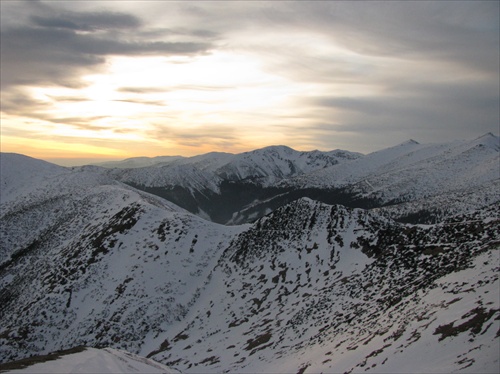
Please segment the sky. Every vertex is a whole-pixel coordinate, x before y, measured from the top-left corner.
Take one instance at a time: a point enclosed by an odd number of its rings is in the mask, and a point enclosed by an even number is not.
[[[423,143],[475,138],[488,132],[498,135],[500,123],[500,1],[121,1],[0,1],[1,151],[20,153],[65,165],[71,165],[141,156],[179,155],[190,156],[215,151],[238,153],[272,145],[287,145],[298,150],[326,150],[341,149],[367,153],[413,139]]]

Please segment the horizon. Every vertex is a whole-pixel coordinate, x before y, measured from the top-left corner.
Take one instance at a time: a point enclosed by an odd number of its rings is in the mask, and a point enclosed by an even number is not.
[[[365,156],[375,152],[382,151],[389,148],[394,147],[410,142],[415,142],[422,145],[429,145],[467,141],[472,141],[490,135],[498,139],[500,136],[492,132],[488,132],[468,139],[452,139],[445,142],[426,142],[424,143],[414,139],[406,139],[405,141],[366,153],[358,152],[347,149],[334,149],[326,150],[312,149],[308,150],[298,149],[282,144],[271,145],[235,153],[231,152],[225,152],[211,151],[190,156],[174,155],[173,154],[167,155],[145,156],[140,155],[131,157],[111,159],[111,158],[104,159],[96,158],[54,158],[56,159],[34,157],[30,155],[16,152],[5,152],[1,151],[0,153],[15,153],[44,161],[65,167],[76,167],[80,166],[105,164],[111,162],[120,162],[140,158],[151,159],[165,157],[175,157],[184,158],[195,157],[213,153],[225,153],[234,155],[238,154],[245,153],[267,148],[278,147],[286,147],[298,152],[312,152],[317,151],[321,152],[340,151],[359,153]]]
[[[497,135],[500,121],[500,3],[495,1],[427,2],[353,2],[335,1],[313,2],[263,2],[243,1],[235,3],[210,1],[170,2],[123,2],[18,1],[0,2],[1,30],[1,114],[0,141],[1,151],[18,153],[66,166],[121,160],[129,158],[174,155],[188,157],[213,152],[240,153],[282,143],[296,150],[345,150],[366,154],[413,139],[423,143],[472,138],[490,132]]]

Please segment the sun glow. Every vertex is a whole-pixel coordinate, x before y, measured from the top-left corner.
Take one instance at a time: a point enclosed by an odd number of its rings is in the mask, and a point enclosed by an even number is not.
[[[28,129],[43,128],[44,136],[72,143],[85,140],[87,146],[57,146],[59,150],[104,154],[107,147],[102,141],[109,141],[110,154],[125,153],[132,143],[145,142],[168,145],[171,153],[176,153],[175,148],[185,150],[185,146],[204,147],[209,143],[213,145],[223,142],[228,145],[227,137],[217,129],[211,137],[207,135],[205,140],[188,141],[175,137],[190,138],[189,131],[197,132],[201,127],[210,128],[225,126],[244,126],[248,132],[247,141],[260,139],[259,133],[263,129],[256,119],[264,113],[270,118],[272,114],[284,114],[283,103],[302,91],[300,87],[283,78],[264,72],[257,60],[247,56],[225,53],[216,53],[186,59],[159,57],[113,57],[109,59],[105,73],[84,76],[85,87],[79,89],[51,86],[28,87],[29,95],[38,103],[36,111],[36,125],[32,120],[17,118],[16,123],[23,122],[21,128]],[[32,143],[53,149],[56,145],[47,140],[38,140]],[[17,125],[4,115],[3,126],[6,130]],[[166,138],[153,138],[163,128],[170,129]]]

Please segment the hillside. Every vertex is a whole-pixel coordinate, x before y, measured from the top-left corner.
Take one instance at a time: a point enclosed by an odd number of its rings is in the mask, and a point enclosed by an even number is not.
[[[494,371],[498,368],[499,330],[498,270],[500,265],[498,256],[499,234],[498,207],[430,227],[404,226],[362,210],[353,210],[302,199],[263,218],[238,237],[224,253],[212,277],[211,287],[193,308],[194,312],[167,335],[167,339],[148,356],[186,372],[298,372],[409,372]],[[426,358],[425,366],[420,360]]]
[[[84,347],[77,347],[72,349],[61,351],[48,355],[31,357],[32,358],[17,361],[9,364],[0,365],[0,371],[4,372],[13,373],[94,373],[98,374],[117,373],[127,373],[131,372],[140,373],[177,373],[179,372],[166,366],[153,361],[127,352],[109,348],[99,349]]]
[[[297,186],[322,188],[347,186],[358,194],[377,200],[384,204],[418,199],[437,195],[444,191],[449,192],[475,187],[500,178],[499,160],[500,141],[498,137],[490,133],[475,139],[438,144],[420,144],[412,140],[393,147],[372,153],[346,164],[336,165],[329,168],[310,173],[306,178],[297,178],[287,183]]]

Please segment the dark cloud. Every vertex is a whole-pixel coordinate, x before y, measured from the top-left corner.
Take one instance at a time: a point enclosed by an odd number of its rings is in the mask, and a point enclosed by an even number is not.
[[[99,65],[105,62],[105,57],[111,55],[126,55],[130,56],[145,55],[188,55],[206,52],[211,48],[210,44],[199,42],[154,42],[144,41],[134,42],[111,39],[91,34],[79,34],[71,30],[63,29],[41,29],[30,27],[5,30],[2,34],[1,60],[2,66],[2,84],[50,83],[65,78],[74,79],[72,68],[84,68]]]
[[[82,12],[77,13],[73,12],[65,12],[56,15],[44,16],[32,16],[31,19],[34,25],[49,28],[59,28],[68,29],[76,31],[91,31],[115,29],[133,29],[137,28],[141,25],[141,21],[137,18],[129,14],[122,13],[104,12],[99,13],[95,12],[86,13]]]
[[[208,52],[213,46],[207,41],[171,41],[157,40],[141,37],[141,20],[127,13],[103,12],[98,13],[72,12],[63,12],[56,15],[44,16],[32,16],[29,24],[7,26],[1,29],[1,81],[2,89],[14,85],[42,84],[75,87],[83,85],[80,76],[86,72],[98,73],[104,66],[107,57],[116,55],[129,56],[160,55],[158,56],[193,55]],[[193,34],[203,33],[199,30],[194,29]]]
[[[342,111],[346,114],[342,117],[346,120],[353,116],[364,117],[373,122],[374,118],[379,118],[396,123],[402,123],[410,119],[416,122],[426,121],[444,126],[457,126],[474,123],[479,127],[487,127],[500,122],[500,94],[497,82],[472,82],[467,80],[460,82],[437,83],[431,82],[409,83],[404,82],[383,94],[369,97],[354,97],[326,96],[307,98],[302,102],[318,106]]]
[[[424,2],[420,1],[407,1],[401,2],[388,1],[384,2],[300,2],[292,4],[301,16],[290,21],[291,25],[301,28],[305,26],[361,55],[387,56],[428,61],[444,60],[450,63],[466,65],[470,68],[481,69],[498,72],[499,24],[500,3],[496,1]]]
[[[63,124],[81,129],[92,130],[104,130],[104,127],[93,125],[92,121],[108,118],[105,116],[67,117],[55,117],[51,114],[52,102],[35,99],[27,93],[21,90],[10,90],[2,95],[2,104],[1,108],[4,113],[48,122],[58,124]],[[76,97],[62,98],[73,102],[79,102],[86,101],[87,99]],[[62,101],[58,97],[55,101]],[[50,98],[54,101],[54,96]],[[22,129],[16,129],[17,132]]]
[[[325,147],[328,143],[338,147],[339,141],[349,139],[359,147],[352,150],[364,151],[380,149],[411,138],[424,142],[434,142],[440,139],[452,139],[467,138],[488,132],[497,132],[500,121],[500,86],[498,80],[476,79],[469,77],[457,77],[455,81],[447,80],[441,81],[435,77],[425,80],[413,80],[411,75],[408,80],[386,81],[380,93],[371,95],[353,95],[347,96],[333,95],[305,96],[297,99],[296,107],[304,108],[303,117],[312,120],[308,126],[288,129],[287,134],[295,134]],[[307,130],[307,137],[300,134]]]
[[[11,115],[25,116],[29,117],[37,113],[44,112],[52,106],[46,101],[33,98],[31,95],[19,89],[12,89],[7,92],[2,93],[1,100],[1,111]]]

